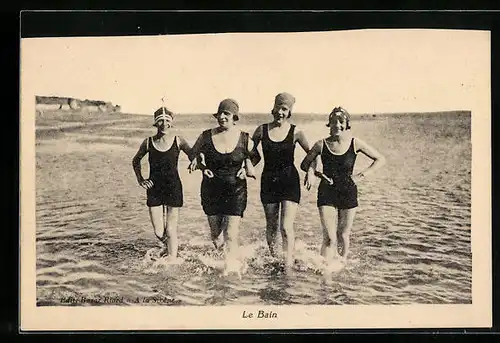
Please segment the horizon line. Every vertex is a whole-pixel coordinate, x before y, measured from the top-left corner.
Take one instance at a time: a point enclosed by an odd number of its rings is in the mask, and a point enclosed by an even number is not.
[[[448,110],[426,111],[388,112],[377,112],[355,113],[350,113],[351,116],[356,117],[354,116],[379,115],[398,115],[421,114],[440,114],[460,112],[473,112],[469,109],[456,109],[454,110]],[[174,111],[174,115],[178,116],[187,115],[212,115],[212,113],[204,112],[183,112],[175,113]],[[326,116],[330,113],[312,112],[293,112],[293,115],[297,115],[301,116],[308,115],[324,115]],[[239,115],[271,115],[271,113],[263,112],[240,112]],[[134,113],[130,112],[122,111],[121,114],[148,116],[153,114],[139,113]]]

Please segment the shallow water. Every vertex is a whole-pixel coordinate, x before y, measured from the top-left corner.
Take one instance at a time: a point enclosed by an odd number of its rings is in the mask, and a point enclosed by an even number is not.
[[[214,305],[245,304],[380,304],[471,303],[471,165],[470,114],[451,115],[415,115],[353,121],[353,132],[387,156],[387,165],[373,177],[359,184],[359,207],[351,238],[351,253],[347,266],[333,275],[328,283],[318,270],[321,235],[316,205],[316,187],[309,192],[304,189],[296,220],[297,252],[300,267],[287,275],[274,266],[265,245],[265,220],[259,198],[259,181],[249,180],[248,206],[241,224],[240,241],[247,268],[241,280],[234,276],[223,277],[220,270],[221,256],[210,244],[208,226],[199,200],[200,173],[187,174],[187,158],[182,155],[179,163],[184,190],[184,201],[178,229],[181,261],[169,264],[161,259],[153,260],[159,248],[149,220],[144,190],[137,185],[130,161],[143,138],[154,133],[148,118],[101,126],[87,127],[39,136],[36,142],[36,198],[37,300],[38,305]],[[194,116],[180,122],[190,126],[176,125],[192,144],[200,132],[216,123]],[[300,124],[312,142],[328,134],[323,122],[303,120]],[[241,123],[241,128],[252,132],[255,122],[264,122],[270,118],[264,117]],[[356,169],[365,167],[369,161],[360,155]],[[296,160],[297,166],[305,154],[297,147]],[[147,176],[147,166],[144,158],[143,171]]]

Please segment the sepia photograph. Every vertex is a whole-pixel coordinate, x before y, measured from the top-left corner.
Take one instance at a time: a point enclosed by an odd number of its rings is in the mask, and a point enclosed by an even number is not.
[[[491,327],[490,38],[489,31],[421,29],[365,29],[316,32],[181,34],[176,35],[21,38],[21,140],[20,155],[21,225],[20,229],[21,329],[29,330],[337,329],[345,328]]]

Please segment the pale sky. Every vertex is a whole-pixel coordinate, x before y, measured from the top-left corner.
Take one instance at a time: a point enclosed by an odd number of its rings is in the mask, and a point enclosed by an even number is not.
[[[242,112],[270,112],[276,94],[283,91],[291,92],[296,98],[295,112],[328,113],[335,105],[342,105],[352,113],[410,112],[470,109],[490,90],[490,33],[485,31],[437,30],[353,30],[345,31],[302,33],[252,33],[123,37],[49,38],[23,39],[21,47],[21,64],[23,76],[29,76],[29,88],[37,95],[49,95],[108,101],[121,105],[124,112],[150,114],[161,105],[161,97],[166,95],[168,107],[176,113],[215,113],[220,100],[230,96],[238,101]]]

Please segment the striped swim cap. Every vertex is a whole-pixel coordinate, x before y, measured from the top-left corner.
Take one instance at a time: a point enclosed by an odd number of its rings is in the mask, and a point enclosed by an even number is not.
[[[156,125],[159,120],[164,120],[168,122],[172,122],[173,120],[173,113],[165,107],[161,107],[154,112],[154,125]]]

